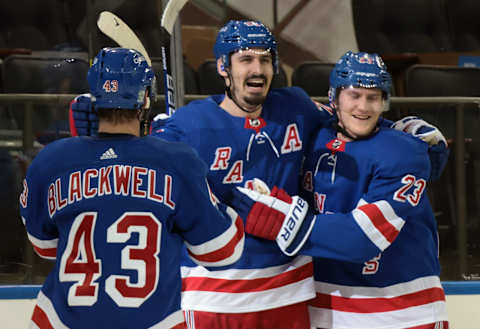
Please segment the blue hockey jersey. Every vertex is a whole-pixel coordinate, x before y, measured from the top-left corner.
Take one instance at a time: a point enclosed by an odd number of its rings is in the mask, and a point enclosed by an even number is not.
[[[181,143],[166,142],[150,136],[142,138],[126,135],[111,135],[107,137],[78,137],[59,140],[48,145],[36,156],[28,170],[20,200],[21,216],[26,226],[29,239],[40,256],[55,260],[54,270],[49,274],[39,294],[32,321],[40,328],[183,328],[185,324],[180,305],[181,288],[180,259],[185,243],[192,258],[204,266],[223,266],[238,260],[243,248],[243,223],[233,210],[217,203],[206,182],[206,167],[191,148]]]
[[[177,111],[170,119],[153,122],[152,134],[166,139],[186,142],[194,148],[209,167],[208,180],[215,195],[224,201],[228,201],[231,189],[237,186],[251,187],[255,177],[263,180],[271,188],[276,184],[292,194],[298,194],[301,163],[307,141],[320,125],[331,117],[331,113],[326,109],[317,108],[303,90],[296,88],[274,89],[270,91],[263,106],[261,117],[253,119],[232,116],[219,106],[223,99],[224,95],[213,96],[206,99],[192,102]],[[229,313],[259,311],[288,305],[310,299],[314,296],[311,258],[303,256],[294,258],[285,256],[273,242],[246,235],[244,253],[238,262],[233,265],[213,271],[186,262],[182,268],[183,286],[182,309]]]
[[[411,136],[395,130],[382,128],[370,138],[351,142],[344,142],[336,139],[336,131],[330,125],[317,134],[304,165],[303,187],[319,214],[311,235],[301,253],[314,256],[314,272],[317,297],[311,302],[311,314],[312,326],[323,328],[367,328],[372,329],[405,328],[447,320],[445,297],[439,278],[438,240],[436,222],[426,194],[426,182],[430,174],[430,165],[427,152],[427,144]]]

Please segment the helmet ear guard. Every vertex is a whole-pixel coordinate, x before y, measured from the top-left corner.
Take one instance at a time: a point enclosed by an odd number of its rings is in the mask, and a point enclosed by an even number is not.
[[[382,91],[385,99],[385,111],[388,110],[389,100],[391,92],[392,80],[390,73],[388,73],[386,66],[380,56],[376,54],[372,54],[361,52],[356,53],[348,51],[336,63],[330,74],[330,86],[328,94],[330,103],[334,105],[340,88],[350,87],[377,88]]]

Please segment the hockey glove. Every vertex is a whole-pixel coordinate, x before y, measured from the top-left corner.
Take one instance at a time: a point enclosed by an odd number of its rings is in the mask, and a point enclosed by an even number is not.
[[[427,143],[431,146],[436,145],[442,142],[447,145],[446,139],[440,131],[436,127],[421,119],[417,117],[413,116],[409,116],[397,121],[392,124],[392,128],[398,130],[403,131],[421,139]]]
[[[449,154],[448,145],[444,136],[436,127],[417,117],[413,116],[408,116],[392,124],[392,128],[403,131],[421,139],[429,144],[429,148],[428,150],[431,166],[431,173],[430,180],[435,180],[440,177],[447,163]]]
[[[312,213],[308,212],[308,202],[297,196],[290,197],[283,189],[280,189],[275,186],[269,195],[262,194],[249,189],[238,187],[233,191],[233,198],[230,203],[234,209],[238,211],[241,217],[246,219],[245,228],[245,232],[264,239],[275,240],[282,252],[289,256],[296,254],[304,244],[311,232],[315,221],[315,217]]]
[[[98,133],[98,118],[93,106],[92,102],[93,102],[91,94],[83,94],[78,96],[70,103],[69,112],[69,121],[70,131],[72,136],[96,136]]]

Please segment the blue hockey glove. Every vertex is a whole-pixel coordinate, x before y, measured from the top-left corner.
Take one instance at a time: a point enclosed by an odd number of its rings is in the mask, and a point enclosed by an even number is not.
[[[245,232],[260,238],[271,240],[276,240],[277,244],[283,253],[290,256],[296,254],[304,244],[311,232],[315,221],[315,217],[312,213],[308,212],[308,203],[300,197],[296,196],[291,197],[282,189],[275,186],[269,195],[264,194],[248,189],[240,187],[233,189],[233,196],[230,202],[231,206],[238,212],[241,217],[245,219]]]
[[[415,116],[409,116],[397,121],[392,124],[392,128],[398,130],[403,131],[421,139],[426,142],[431,146],[436,145],[442,142],[447,145],[446,139],[440,131],[436,127],[421,119]]]
[[[69,112],[69,121],[70,131],[72,136],[97,136],[98,132],[98,118],[96,113],[92,104],[93,100],[91,94],[83,94],[78,96],[70,103]]]

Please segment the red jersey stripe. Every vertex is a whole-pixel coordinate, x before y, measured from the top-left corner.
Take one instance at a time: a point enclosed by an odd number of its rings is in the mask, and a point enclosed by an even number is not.
[[[56,256],[57,248],[41,248],[37,246],[33,245],[35,251],[38,255],[42,257],[55,258]]]
[[[223,292],[238,293],[264,291],[267,290],[282,287],[308,278],[313,275],[313,265],[310,261],[309,263],[290,271],[285,272],[273,277],[262,278],[246,280],[233,280],[204,277],[190,277],[182,279],[182,291],[206,291]]]
[[[319,293],[317,292],[316,298],[309,303],[313,307],[330,309],[338,311],[360,313],[372,313],[385,312],[399,310],[411,307],[423,305],[439,301],[445,301],[444,291],[440,288],[431,288],[412,293],[390,298],[383,297],[373,298],[350,298]]]
[[[399,231],[387,220],[382,212],[376,204],[367,204],[359,207],[358,209],[365,213],[371,221],[372,223],[391,244],[398,235]]]
[[[188,251],[191,256],[195,259],[202,262],[207,262],[212,263],[220,261],[229,257],[234,254],[235,248],[240,241],[244,238],[244,228],[242,219],[238,215],[235,224],[237,231],[233,238],[223,247],[215,251],[210,252],[205,254],[193,254],[189,249]]]
[[[50,322],[45,312],[37,305],[34,309],[32,316],[32,321],[41,329],[54,329],[54,328]]]

